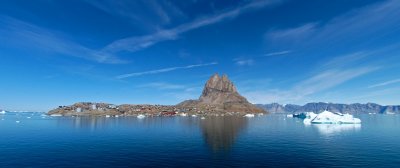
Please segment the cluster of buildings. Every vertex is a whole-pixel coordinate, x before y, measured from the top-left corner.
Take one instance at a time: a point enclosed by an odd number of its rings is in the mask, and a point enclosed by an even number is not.
[[[218,113],[217,108],[213,106],[208,105],[200,107],[184,107],[165,105],[149,105],[145,104],[141,105],[133,105],[129,104],[117,105],[112,104],[102,103],[80,102],[82,103],[76,103],[70,106],[60,106],[56,109],[50,111],[48,114],[59,114],[68,116],[69,115],[97,115],[126,116],[138,115],[143,114],[149,116],[172,116],[179,115],[184,116],[188,115],[213,116],[236,115],[241,114],[237,112],[222,112]]]

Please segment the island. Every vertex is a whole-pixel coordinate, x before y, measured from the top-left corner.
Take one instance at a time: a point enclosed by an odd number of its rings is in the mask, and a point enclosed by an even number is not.
[[[199,99],[193,100],[187,100],[175,105],[161,105],[139,104],[127,104],[117,105],[105,103],[82,102],[67,106],[61,106],[48,112],[47,115],[60,116],[136,116],[140,115],[151,116],[173,116],[177,115],[186,116],[188,115],[193,116],[211,116],[240,115],[240,116],[257,114],[261,115],[268,112],[248,102],[246,98],[240,95],[233,83],[229,79],[227,75],[222,75],[214,74],[206,83]]]

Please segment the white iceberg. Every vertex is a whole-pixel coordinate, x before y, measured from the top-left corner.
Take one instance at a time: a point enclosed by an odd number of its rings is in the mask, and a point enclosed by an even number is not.
[[[324,110],[326,111],[320,112],[322,113],[317,114],[310,112],[311,113],[306,113],[306,117],[303,122],[305,123],[303,124],[360,124],[361,122],[362,121],[358,118],[355,118],[351,115],[350,114],[346,114],[336,113],[328,111]]]
[[[250,118],[256,116],[253,114],[247,114],[243,117],[249,117]]]
[[[145,118],[145,115],[141,114],[137,116],[138,119],[142,119]]]
[[[2,110],[1,112],[0,110],[0,114],[6,114],[6,111]]]
[[[59,114],[52,114],[49,116],[56,117],[61,117],[63,115]]]

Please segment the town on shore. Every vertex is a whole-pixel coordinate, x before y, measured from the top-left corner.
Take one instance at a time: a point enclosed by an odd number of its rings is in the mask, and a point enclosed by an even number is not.
[[[60,106],[57,108],[48,112],[48,115],[59,116],[112,116],[116,117],[121,116],[134,116],[143,115],[151,117],[158,116],[243,116],[247,114],[254,114],[254,112],[234,111],[216,111],[215,107],[211,105],[202,107],[183,107],[172,105],[160,105],[138,104],[137,105],[129,104],[117,105],[105,103],[82,102],[67,106]],[[264,114],[262,113],[256,113],[259,114]]]
[[[176,105],[146,105],[148,104],[138,105],[128,104],[118,105],[103,103],[82,102],[67,106],[61,106],[48,112],[48,115],[59,116],[137,116],[141,115],[148,116],[173,116],[177,115],[186,116],[188,115],[193,116],[254,116],[255,113],[260,115],[266,113],[266,111],[248,102],[247,99],[242,96],[237,92],[236,88],[226,75],[222,75],[214,74],[206,83],[200,98],[195,100],[187,100]]]

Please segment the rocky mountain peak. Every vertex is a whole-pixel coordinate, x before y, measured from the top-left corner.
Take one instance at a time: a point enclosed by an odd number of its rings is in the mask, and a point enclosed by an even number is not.
[[[233,83],[229,80],[228,76],[224,74],[225,75],[219,76],[218,74],[214,74],[206,83],[201,96],[200,97],[200,101],[207,103],[216,104],[218,104],[228,102],[246,102],[247,104],[247,100],[243,97],[239,95],[236,88]]]
[[[233,93],[237,92],[236,88],[233,83],[229,80],[227,75],[223,74],[221,78],[218,74],[214,74],[206,83],[205,87],[204,88],[202,96],[206,96],[208,93],[213,92],[229,92]]]
[[[223,75],[214,74],[210,78],[206,83],[203,90],[202,94],[198,100],[188,100],[181,103],[176,106],[186,108],[194,108],[211,112],[231,112],[252,113],[264,113],[265,111],[255,106],[247,101],[247,99],[242,96],[238,93],[236,88],[233,83],[229,79],[227,75]]]

